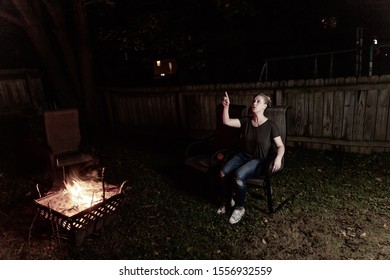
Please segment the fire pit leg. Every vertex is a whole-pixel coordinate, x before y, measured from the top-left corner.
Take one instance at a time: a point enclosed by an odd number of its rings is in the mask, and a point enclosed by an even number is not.
[[[29,230],[29,234],[28,239],[30,246],[31,244],[31,239],[32,231],[34,224],[36,220],[39,215],[39,213],[36,213],[31,224]]]
[[[75,244],[77,247],[81,246],[84,240],[87,235],[86,231],[85,229],[81,229],[79,230],[75,230],[74,233],[74,240]]]

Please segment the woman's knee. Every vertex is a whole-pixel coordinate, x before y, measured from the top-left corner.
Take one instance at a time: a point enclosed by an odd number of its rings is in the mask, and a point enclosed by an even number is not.
[[[236,185],[240,188],[245,188],[246,185],[245,181],[239,178],[235,178]]]

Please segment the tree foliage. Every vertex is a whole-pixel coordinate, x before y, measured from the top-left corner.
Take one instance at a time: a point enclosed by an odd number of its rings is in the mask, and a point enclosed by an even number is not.
[[[94,41],[97,64],[101,59],[101,68],[110,67],[114,68],[126,65],[134,65],[147,64],[151,67],[151,62],[155,59],[175,57],[178,61],[182,82],[199,79],[204,80],[205,73],[214,72],[215,75],[228,71],[236,61],[240,61],[246,53],[244,46],[254,38],[248,35],[254,24],[254,18],[257,13],[253,6],[253,1],[247,0],[238,1],[224,0],[202,0],[198,1],[184,0],[163,0],[159,1],[119,1],[113,6],[103,2],[87,7],[90,22],[93,27],[92,34]]]

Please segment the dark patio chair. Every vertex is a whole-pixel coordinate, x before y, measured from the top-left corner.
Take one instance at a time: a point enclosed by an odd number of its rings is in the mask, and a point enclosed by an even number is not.
[[[254,186],[263,188],[265,192],[267,203],[268,213],[272,215],[272,214],[280,209],[289,199],[282,201],[275,209],[273,203],[273,191],[271,183],[271,178],[277,174],[281,173],[284,167],[284,156],[282,162],[282,167],[276,172],[272,172],[273,162],[276,156],[276,148],[272,147],[268,158],[263,167],[261,174],[257,177],[251,178],[247,181],[248,186]],[[288,106],[275,106],[266,109],[265,114],[268,118],[273,120],[279,128],[280,130],[282,140],[286,147],[287,135],[287,112]]]
[[[222,115],[223,107],[220,103],[216,108],[216,129],[214,134],[208,138],[190,143],[186,148],[184,164],[188,168],[206,175],[210,175],[213,176],[213,172],[221,163],[225,154],[236,148],[239,142],[240,136],[240,129],[226,126],[222,122]],[[245,112],[246,106],[242,105],[231,104],[229,107],[229,113],[232,118],[240,118]]]
[[[96,158],[89,152],[84,151],[81,147],[81,136],[79,126],[79,117],[77,109],[65,109],[61,110],[44,111],[44,120],[46,137],[49,150],[51,179],[53,186],[63,182],[66,178],[66,168],[82,164],[88,164],[96,161]],[[62,170],[62,176],[60,176],[59,170]]]

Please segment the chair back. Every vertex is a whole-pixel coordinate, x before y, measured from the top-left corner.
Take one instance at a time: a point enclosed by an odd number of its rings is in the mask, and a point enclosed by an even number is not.
[[[65,110],[44,111],[44,117],[45,129],[47,142],[51,149],[54,155],[66,154],[78,151],[80,146],[81,138],[79,127],[78,109],[63,109]]]
[[[264,113],[265,116],[270,119],[273,120],[279,129],[283,143],[286,145],[287,137],[287,112],[288,106],[274,106],[266,109]]]
[[[230,127],[222,123],[222,119],[223,105],[219,104],[216,108],[216,129],[213,149],[217,150],[232,147],[238,144],[240,139],[240,134],[241,132],[239,128]],[[230,104],[229,109],[229,114],[230,118],[240,118],[244,115],[246,106],[242,105],[234,104]]]
[[[264,115],[268,118],[274,121],[280,131],[282,140],[285,145],[286,145],[287,137],[287,110],[290,106],[278,105],[280,106],[275,106],[269,107],[265,110]],[[249,108],[248,111],[248,116],[253,116],[253,113],[251,108]]]
[[[273,106],[275,107],[270,107],[265,110],[264,114],[265,116],[273,121],[279,129],[280,134],[284,145],[286,145],[287,137],[287,115],[286,117],[288,106]],[[269,154],[269,157],[272,162],[276,155],[276,147],[273,145]],[[264,166],[264,168],[268,168],[268,174],[272,174],[271,167],[272,169],[271,165],[267,166]],[[282,165],[279,171],[277,172],[280,172],[284,167],[284,156],[282,160]]]

